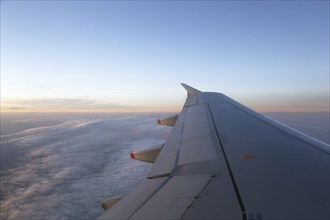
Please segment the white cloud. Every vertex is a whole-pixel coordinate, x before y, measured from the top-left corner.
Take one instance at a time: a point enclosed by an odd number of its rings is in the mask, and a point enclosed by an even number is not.
[[[1,137],[2,145],[10,143],[24,152],[24,156],[19,158],[13,167],[4,171],[1,180],[1,219],[94,219],[102,214],[102,210],[97,203],[106,198],[128,192],[133,186],[146,176],[149,165],[138,161],[131,160],[128,155],[130,151],[151,145],[162,143],[170,132],[170,128],[159,126],[155,123],[156,115],[137,115],[133,116],[81,118],[75,119],[59,120],[59,124],[55,125],[28,129],[14,134]]]

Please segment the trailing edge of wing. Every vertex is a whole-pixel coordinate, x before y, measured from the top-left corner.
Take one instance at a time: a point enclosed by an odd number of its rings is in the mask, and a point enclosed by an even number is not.
[[[199,92],[202,92],[186,84],[182,83],[181,84],[187,91],[187,98],[185,103],[184,106],[187,106],[191,101],[194,97],[196,97]]]

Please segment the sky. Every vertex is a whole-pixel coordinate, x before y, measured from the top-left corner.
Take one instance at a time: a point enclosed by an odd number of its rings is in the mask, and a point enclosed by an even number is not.
[[[186,94],[180,83],[184,82],[202,91],[220,92],[258,111],[329,111],[329,1],[1,1],[1,111],[20,112],[82,112],[112,112],[179,111],[184,103]]]

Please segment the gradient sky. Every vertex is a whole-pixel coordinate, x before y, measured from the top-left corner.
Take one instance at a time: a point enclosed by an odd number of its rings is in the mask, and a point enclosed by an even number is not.
[[[203,91],[214,91],[221,92],[242,103],[259,111],[329,111],[329,1],[153,1],[1,1],[1,111],[179,111],[185,99],[185,92],[178,83],[184,82]]]

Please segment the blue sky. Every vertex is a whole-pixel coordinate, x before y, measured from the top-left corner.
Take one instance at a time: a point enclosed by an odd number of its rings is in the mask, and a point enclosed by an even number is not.
[[[329,111],[329,1],[154,1],[1,1],[1,106],[3,111],[179,111],[185,99],[185,92],[178,83],[184,82],[204,91],[214,91],[221,92],[259,111]]]

